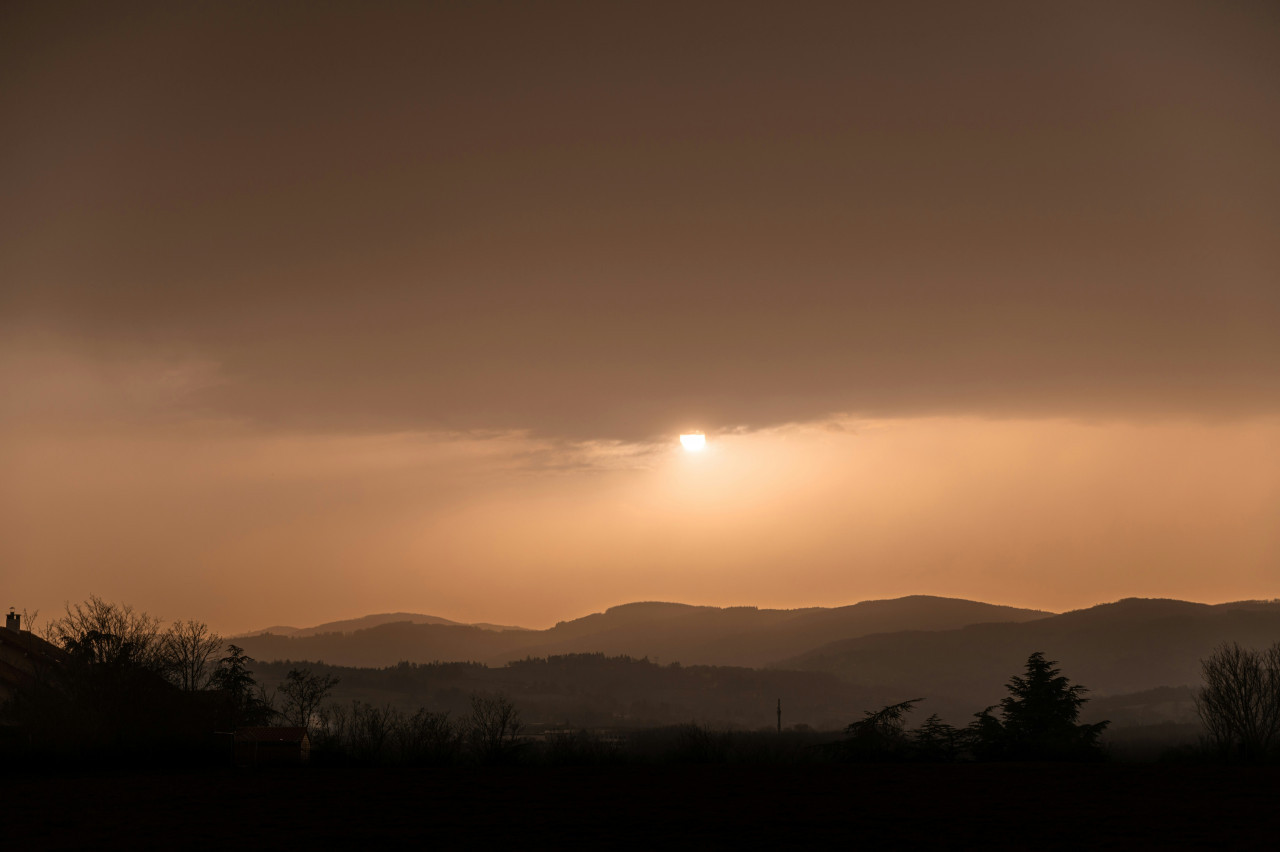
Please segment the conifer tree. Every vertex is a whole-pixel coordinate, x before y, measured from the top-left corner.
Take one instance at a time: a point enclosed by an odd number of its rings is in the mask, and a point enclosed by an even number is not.
[[[1070,682],[1056,667],[1056,661],[1046,660],[1042,652],[1036,651],[1028,657],[1025,674],[1013,676],[1006,686],[1011,694],[1001,701],[1001,720],[998,730],[987,724],[985,737],[998,736],[998,743],[983,743],[988,747],[995,745],[994,752],[1008,759],[1036,760],[1088,759],[1102,756],[1096,740],[1109,723],[1077,724],[1080,707],[1089,700],[1083,696],[1087,688]]]
[[[247,665],[254,660],[238,646],[232,644],[227,647],[228,656],[221,659],[210,680],[212,687],[226,695],[233,717],[231,721],[237,725],[253,725],[266,723],[272,715],[271,707],[256,694],[257,683]]]

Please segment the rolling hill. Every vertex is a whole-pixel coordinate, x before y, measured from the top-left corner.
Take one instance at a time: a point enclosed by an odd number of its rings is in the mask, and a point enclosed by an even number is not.
[[[311,629],[287,635],[266,633],[237,640],[251,656],[261,660],[311,660],[351,666],[387,666],[400,662],[471,661],[500,664],[525,658],[578,653],[600,653],[689,664],[764,667],[832,642],[892,630],[940,631],[983,622],[1017,622],[1047,618],[1049,613],[948,598],[913,596],[890,600],[868,601],[844,607],[776,610],[741,607],[722,608],[657,602],[631,603],[558,624],[546,630],[496,630],[436,620],[418,623],[405,619],[347,631]],[[334,625],[359,624],[359,619]]]
[[[495,631],[522,630],[526,628],[490,624],[486,623],[466,624],[435,616],[423,614],[398,612],[368,615],[358,618],[335,621],[305,628],[278,625],[250,632],[233,638],[243,638],[268,634],[293,638],[335,633],[349,633],[388,624],[403,623],[466,626]]]
[[[942,631],[896,631],[840,640],[778,663],[779,668],[830,673],[880,693],[901,696],[898,700],[925,694],[930,700],[928,712],[936,711],[957,721],[1004,696],[1003,685],[1020,670],[1030,652],[1039,650],[1060,663],[1063,673],[1097,697],[1200,684],[1200,661],[1224,642],[1236,641],[1257,648],[1280,640],[1280,602],[1246,602],[1211,605],[1159,599],[1127,599],[1032,621],[978,624]]]
[[[1260,648],[1280,640],[1280,601],[1246,601],[1214,605],[1174,600],[1132,598],[1059,614],[936,597],[914,596],[834,608],[779,610],[643,602],[621,605],[543,630],[489,630],[452,623],[389,622],[347,632],[298,631],[296,636],[262,635],[239,640],[276,677],[283,677],[282,660],[351,667],[339,673],[345,698],[458,710],[472,691],[502,691],[517,697],[534,717],[610,727],[692,718],[750,727],[760,725],[781,698],[790,722],[838,726],[866,710],[913,698],[925,698],[906,722],[914,727],[934,712],[959,727],[1006,696],[1009,677],[1020,673],[1030,652],[1043,651],[1072,681],[1089,689],[1081,719],[1113,722],[1104,739],[1120,751],[1149,758],[1174,744],[1194,742],[1201,732],[1193,697],[1201,682],[1201,661],[1226,641]],[[476,663],[471,666],[404,667],[401,663]]]

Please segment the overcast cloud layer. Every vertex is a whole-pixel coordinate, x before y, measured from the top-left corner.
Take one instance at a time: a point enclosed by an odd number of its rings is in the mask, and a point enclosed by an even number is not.
[[[1280,8],[1275,2],[354,3],[5,3],[0,6],[0,585],[0,604],[53,612],[90,594],[231,631],[400,611],[536,627],[638,598],[771,606],[839,605],[876,597],[935,593],[1059,611],[1132,594],[1220,601],[1280,594]],[[705,429],[707,452],[684,454],[674,436]]]
[[[5,187],[0,255],[5,364],[32,396],[12,396],[7,416],[35,422],[84,398],[58,399],[57,383],[76,370],[110,371],[144,392],[108,395],[123,417],[183,414],[295,431],[514,430],[578,439],[648,439],[684,428],[762,427],[849,412],[862,416],[941,414],[1092,417],[1229,416],[1276,412],[1280,399],[1280,18],[1273,3],[735,4],[165,4],[128,12],[102,5],[8,4],[0,22],[0,179]]]

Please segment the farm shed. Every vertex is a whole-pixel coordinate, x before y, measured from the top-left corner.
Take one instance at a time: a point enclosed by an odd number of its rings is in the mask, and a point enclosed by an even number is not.
[[[299,764],[309,760],[310,740],[306,727],[246,727],[236,729],[234,736],[234,763],[238,766],[254,766]]]

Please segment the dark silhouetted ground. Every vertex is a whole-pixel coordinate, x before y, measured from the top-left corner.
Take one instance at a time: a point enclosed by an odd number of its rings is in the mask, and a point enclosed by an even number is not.
[[[564,768],[287,770],[156,774],[138,772],[23,776],[13,771],[0,781],[5,847],[43,850],[73,848],[261,848],[428,845],[450,848],[527,844],[582,848],[720,848],[765,843],[775,846],[848,844],[1022,848],[1150,848],[1176,846],[1267,847],[1280,830],[1280,769],[1142,765],[1000,765],[772,767],[719,765]]]

